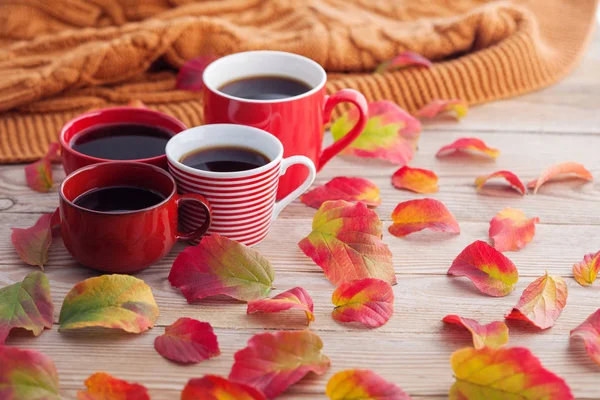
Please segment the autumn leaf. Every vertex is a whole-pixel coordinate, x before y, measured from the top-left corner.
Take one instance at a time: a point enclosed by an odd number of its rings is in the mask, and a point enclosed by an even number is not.
[[[535,234],[535,224],[540,222],[538,217],[528,219],[525,215],[523,211],[511,208],[506,208],[498,213],[490,222],[489,235],[493,242],[495,249],[502,252],[509,251],[515,251],[523,248],[528,243],[532,241]]]
[[[433,193],[438,191],[438,176],[432,171],[424,169],[414,168],[403,166],[392,175],[392,182],[393,186],[399,189],[404,189],[423,194]]]
[[[563,379],[557,376],[543,367],[540,362],[528,349],[519,347],[494,349],[490,347],[485,347],[480,349],[468,348],[460,349],[452,354],[451,363],[456,380],[450,390],[449,400],[500,400],[515,399],[540,400],[544,399],[567,400],[574,399],[570,389]]]
[[[387,282],[379,279],[371,278],[362,279],[343,283],[333,292],[332,301],[335,307],[332,313],[332,317],[339,322],[358,322],[366,326],[374,328],[379,327],[385,324],[393,314],[393,308],[394,296],[391,285]]]
[[[475,179],[475,183],[478,193],[489,180],[495,178],[500,177],[504,178],[509,184],[513,188],[517,191],[523,196],[527,193],[524,185],[520,179],[513,173],[505,170],[501,170],[488,175],[480,176]]]
[[[177,75],[176,82],[176,89],[180,90],[197,91],[201,91],[204,87],[202,76],[204,71],[208,65],[215,61],[218,57],[210,55],[205,55],[194,58],[188,61],[182,66]]]
[[[581,324],[570,332],[570,337],[573,338],[577,337],[583,340],[586,351],[588,355],[596,364],[600,365],[600,308],[592,314]]]
[[[326,395],[332,400],[411,400],[410,396],[405,393],[396,385],[387,381],[380,376],[369,370],[359,369],[351,369],[338,372],[332,376],[326,387]]]
[[[43,266],[48,262],[48,251],[52,241],[52,225],[53,214],[43,214],[33,226],[29,228],[12,228],[11,241],[20,258],[27,264],[37,266],[44,270]]]
[[[299,242],[300,249],[316,263],[324,272],[327,279],[335,285],[352,280],[370,277],[382,279],[392,284],[397,283],[392,261],[392,255],[387,245],[382,242],[382,224],[376,212],[370,210],[362,203],[352,204],[345,201],[327,201],[321,206],[313,218],[312,231],[308,236]]]
[[[600,250],[596,253],[592,253],[585,255],[583,260],[579,263],[573,265],[573,274],[576,281],[582,286],[590,286],[595,281],[600,270]]]
[[[433,118],[441,114],[449,112],[453,112],[457,120],[459,120],[463,117],[467,115],[468,111],[468,105],[465,101],[458,99],[442,100],[444,99],[435,99],[417,111],[415,115],[422,118]]]
[[[43,354],[33,350],[22,350],[17,348],[0,345],[0,398],[10,400],[61,400],[58,374],[55,366],[51,359]]]
[[[214,334],[212,326],[208,323],[199,321],[191,318],[181,317],[172,324],[166,327],[163,335],[156,337],[154,344],[156,351],[165,358],[171,361],[184,364],[197,363],[210,358],[220,355],[220,351],[216,335]]]
[[[270,292],[275,276],[275,272],[270,262],[257,251],[238,242],[216,234],[205,236],[197,246],[185,248],[176,258],[171,269],[168,279],[171,285],[180,289],[188,302],[210,296],[225,295],[243,301],[257,300],[266,297]]]
[[[335,200],[342,200],[350,202],[360,201],[371,207],[375,207],[381,204],[380,191],[379,187],[369,180],[363,178],[353,177],[336,177],[324,185],[309,191],[302,195],[300,199],[304,204],[317,209],[326,201]]]
[[[104,372],[96,372],[85,380],[86,390],[77,392],[77,400],[150,400],[147,390],[144,386],[136,383],[130,383],[124,380],[118,379]]]
[[[58,151],[60,148],[59,143],[51,142],[46,155],[36,162],[29,164],[25,167],[25,172],[27,184],[33,190],[44,193],[49,192],[53,185],[52,167],[51,163],[58,158]]]
[[[190,379],[184,388],[181,395],[181,400],[266,400],[266,397],[258,390],[250,386],[240,383],[236,383],[222,377],[211,375],[206,375],[201,378]]]
[[[65,297],[59,317],[60,331],[90,327],[100,327],[114,329],[119,329],[132,333],[140,333],[152,327],[158,318],[159,310],[152,294],[151,288],[140,279],[127,275],[112,274],[90,278],[76,284]]]
[[[473,345],[477,350],[487,346],[494,348],[498,348],[508,343],[509,335],[509,330],[505,323],[500,321],[495,321],[485,325],[482,325],[474,319],[464,318],[457,315],[447,315],[441,320],[445,323],[452,324],[463,327],[471,333],[473,341]]]
[[[234,354],[235,360],[229,376],[230,380],[251,386],[263,392],[267,398],[271,399],[277,396],[304,377],[309,372],[313,372],[319,375],[323,374],[330,366],[330,359],[322,353],[323,343],[319,336],[308,330],[301,331],[280,331],[273,333],[264,333],[253,336],[248,342],[248,346]]]
[[[443,203],[437,200],[429,198],[406,201],[398,204],[394,210],[391,216],[393,223],[388,229],[391,234],[398,237],[406,236],[412,233],[427,229],[438,232],[444,232],[456,234],[460,234],[460,228],[456,220]]]
[[[421,123],[415,118],[391,101],[380,101],[369,104],[369,118],[365,128],[358,138],[342,151],[341,154],[351,155],[360,157],[385,159],[393,163],[403,165],[412,160],[417,146],[421,131]],[[358,119],[358,112],[356,108],[352,108],[349,112],[344,114],[331,125],[331,133],[337,142],[350,131]]]
[[[482,140],[475,138],[461,138],[448,145],[444,146],[436,153],[436,157],[442,157],[450,154],[459,152],[484,156],[495,159],[500,155],[500,150],[488,147]]]
[[[587,181],[592,181],[593,179],[591,172],[586,169],[582,164],[574,162],[566,162],[553,165],[544,170],[538,178],[533,180],[528,183],[528,188],[533,190],[534,194],[537,193],[538,189],[545,183],[556,177],[563,175],[570,174]]]
[[[375,73],[382,74],[380,73],[388,72],[412,66],[417,66],[429,68],[433,65],[431,61],[424,57],[416,53],[409,51],[404,51],[390,60],[384,62],[379,65],[375,71]]]
[[[481,292],[494,297],[505,296],[514,290],[514,286],[518,280],[518,272],[514,264],[504,255],[483,241],[476,241],[469,245],[456,257],[448,271],[448,275],[464,276],[468,277]]]
[[[304,311],[307,317],[308,323],[314,321],[313,308],[314,308],[313,301],[311,297],[306,290],[300,287],[296,287],[279,294],[272,298],[268,299],[254,300],[248,302],[247,310],[247,314],[252,314],[257,312],[272,313],[293,309],[299,309]]]
[[[566,304],[568,294],[568,290],[565,281],[559,276],[550,276],[546,271],[546,274],[532,282],[524,291],[515,307],[504,318],[526,321],[541,329],[546,329],[552,327],[560,315]]]

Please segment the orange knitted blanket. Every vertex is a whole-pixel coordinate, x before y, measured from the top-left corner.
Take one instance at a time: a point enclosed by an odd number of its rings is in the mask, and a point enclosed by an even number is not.
[[[567,74],[580,59],[593,27],[597,0],[336,0],[0,0],[0,163],[27,161],[42,157],[50,141],[56,141],[60,128],[66,121],[87,109],[127,103],[131,100],[140,100],[153,108],[175,116],[190,126],[202,124],[200,93],[175,90],[175,74],[185,61],[204,54],[222,55],[246,50],[269,49],[293,52],[312,58],[325,67],[329,74],[328,92],[347,87],[359,90],[371,101],[389,98],[412,112],[434,98],[461,98],[473,104],[514,96],[541,88],[557,81]],[[377,65],[408,49],[436,62],[432,68],[411,68],[375,75],[371,73]]]

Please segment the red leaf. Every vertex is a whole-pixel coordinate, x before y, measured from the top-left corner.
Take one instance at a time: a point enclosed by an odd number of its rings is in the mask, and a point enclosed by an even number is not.
[[[600,365],[600,308],[592,314],[581,324],[570,332],[570,337],[580,337],[584,342],[585,348],[588,355],[596,364]]]
[[[255,312],[273,313],[288,310],[293,308],[305,311],[309,323],[314,321],[313,308],[314,308],[312,299],[305,289],[300,287],[296,287],[281,293],[272,298],[259,300],[248,301],[247,314],[257,313]]]
[[[375,71],[375,73],[382,73],[391,71],[399,69],[406,67],[415,66],[419,66],[429,68],[433,65],[431,61],[424,57],[416,53],[409,51],[404,51],[392,59],[384,62],[379,65]]]
[[[487,156],[495,160],[501,152],[497,149],[488,147],[482,140],[475,138],[461,138],[448,145],[444,146],[437,152],[436,157],[440,157],[457,152],[464,152],[470,154],[475,154]]]
[[[181,395],[181,400],[266,400],[266,397],[259,391],[250,386],[244,384],[232,382],[227,379],[218,376],[210,375],[206,375],[202,378],[190,379],[184,388]]]
[[[538,189],[545,183],[558,176],[568,174],[572,174],[579,178],[589,181],[593,181],[593,176],[582,164],[574,162],[566,162],[553,165],[544,170],[538,178],[531,181],[527,185],[529,189],[533,189],[534,194],[537,193]]]
[[[498,213],[490,222],[489,236],[493,241],[495,249],[502,252],[507,251],[515,251],[521,249],[534,239],[535,231],[535,224],[540,222],[538,217],[528,219],[521,210],[510,208],[506,208]]]
[[[519,192],[523,195],[525,195],[526,191],[525,187],[521,180],[513,173],[505,170],[501,170],[486,176],[480,176],[475,179],[475,183],[478,192],[481,190],[488,180],[498,177],[503,177],[510,185],[513,188]]]
[[[59,400],[63,398],[60,396],[59,379],[58,374],[55,366],[51,359],[43,354],[33,350],[22,350],[17,348],[0,345],[0,398],[3,400]]]
[[[30,265],[37,265],[43,270],[43,266],[48,262],[48,250],[52,241],[51,221],[54,214],[44,214],[38,220],[34,226],[25,229],[19,228],[12,228],[11,240],[20,258],[26,263]]]
[[[392,214],[393,223],[388,229],[391,234],[398,237],[402,237],[424,229],[428,229],[438,232],[446,232],[456,234],[460,234],[460,228],[456,220],[443,203],[437,200],[429,198],[406,201],[398,204]]]
[[[405,393],[396,385],[385,380],[380,376],[369,370],[354,369],[350,370],[341,371],[332,376],[326,387],[326,395],[332,400],[411,400],[410,396]]]
[[[497,321],[484,325],[479,324],[476,320],[461,317],[457,315],[447,315],[441,320],[445,323],[457,325],[467,329],[472,334],[473,344],[476,349],[480,349],[487,346],[487,347],[498,348],[508,343],[508,328],[504,322]]]
[[[305,193],[300,198],[302,202],[311,207],[318,209],[325,201],[336,200],[342,200],[350,202],[360,201],[371,207],[377,207],[381,202],[379,195],[380,191],[376,184],[366,179],[355,177],[336,177],[325,184]]]
[[[444,100],[440,99],[432,100],[432,101],[416,112],[417,117],[433,118],[443,113],[451,111],[455,112],[456,119],[460,119],[467,115],[468,110],[468,106],[466,102],[462,100],[458,99]]]
[[[78,391],[77,396],[77,400],[150,400],[147,390],[144,386],[136,383],[130,383],[124,380],[118,379],[104,372],[96,372],[85,380],[86,391]]]
[[[176,83],[176,88],[180,90],[199,91],[204,88],[202,77],[203,73],[207,66],[217,59],[218,57],[210,55],[203,56],[200,56],[186,62],[181,68],[177,76]]]
[[[393,314],[393,306],[394,296],[391,285],[387,282],[379,279],[371,278],[366,278],[349,282],[343,283],[335,290],[332,296],[332,303],[336,306],[331,317],[340,322],[358,322],[369,327],[379,327],[385,324]]]
[[[208,323],[189,318],[181,317],[171,325],[166,327],[163,335],[156,337],[154,344],[156,351],[165,358],[174,362],[183,363],[198,363],[204,360],[220,355],[220,351],[216,335],[214,334],[212,326]]]
[[[45,156],[36,162],[30,164],[25,167],[26,180],[29,187],[36,191],[45,193],[50,191],[53,185],[52,168],[51,162],[59,158],[58,151],[60,147],[58,143],[52,142],[54,143],[50,143],[49,148]]]
[[[392,183],[395,188],[402,189],[406,189],[418,193],[424,194],[438,192],[438,176],[432,171],[424,169],[414,168],[407,166],[403,166],[392,175]]]

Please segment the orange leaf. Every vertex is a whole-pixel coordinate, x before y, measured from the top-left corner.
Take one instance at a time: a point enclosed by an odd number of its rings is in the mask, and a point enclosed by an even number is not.
[[[165,328],[165,333],[155,338],[154,347],[159,354],[170,361],[186,364],[193,363],[197,363],[220,355],[220,351],[216,335],[214,334],[212,326],[208,322],[203,322],[190,318],[183,317],[178,319],[172,324]]]
[[[247,314],[257,313],[255,312],[273,313],[296,308],[304,311],[307,317],[308,323],[314,321],[313,307],[314,308],[312,299],[305,289],[300,287],[296,287],[281,293],[272,298],[259,300],[249,301],[247,308]]]
[[[181,400],[266,400],[266,397],[259,391],[247,385],[233,382],[227,379],[218,376],[210,375],[206,375],[202,378],[190,379],[184,388],[181,395]]]
[[[487,346],[494,348],[498,348],[508,343],[509,333],[508,328],[504,322],[497,321],[484,325],[479,324],[476,320],[461,317],[457,315],[447,315],[442,320],[443,322],[460,326],[466,329],[471,333],[474,347],[480,349]]]
[[[336,177],[324,185],[307,192],[301,196],[300,200],[308,206],[318,209],[325,201],[336,200],[342,200],[350,202],[360,201],[371,207],[375,207],[381,204],[380,191],[376,184],[367,179],[355,177]]]
[[[521,180],[513,173],[505,170],[501,170],[493,173],[489,175],[480,176],[475,179],[475,184],[477,188],[478,193],[486,183],[490,179],[498,177],[503,177],[509,184],[513,188],[519,192],[523,195],[525,195],[526,191],[525,187]]]
[[[507,251],[515,251],[523,248],[527,243],[531,242],[535,234],[535,224],[540,222],[538,217],[527,219],[523,211],[517,209],[507,208],[498,213],[490,222],[489,236],[493,241],[495,249],[502,252]]]
[[[393,305],[394,297],[391,285],[383,280],[372,278],[363,279],[342,283],[334,292],[332,296],[332,301],[335,307],[332,313],[332,317],[339,322],[358,322],[369,327],[378,327],[384,325],[393,314]]]
[[[473,283],[481,292],[491,296],[498,297],[505,296],[514,290],[514,286],[518,280],[518,272],[514,264],[505,256],[483,241],[476,241],[469,245],[456,257],[448,271],[448,275],[465,276],[470,279]]]
[[[180,90],[199,91],[204,88],[202,77],[204,71],[208,65],[215,61],[218,57],[210,55],[205,55],[197,57],[186,62],[181,68],[177,75],[176,82],[176,88]]]
[[[550,276],[546,271],[546,274],[532,282],[524,291],[515,307],[504,318],[526,321],[541,329],[546,329],[552,327],[560,315],[566,304],[568,292],[565,281],[559,276]]]
[[[49,148],[45,156],[36,162],[30,164],[25,167],[26,180],[29,187],[36,191],[46,193],[44,192],[49,192],[53,185],[52,167],[51,162],[58,158],[58,151],[60,147],[58,143],[52,142],[54,143],[50,143]]]
[[[410,396],[405,393],[396,385],[387,381],[380,376],[369,370],[353,369],[338,372],[332,376],[326,387],[326,395],[332,400],[410,400]]]
[[[460,119],[467,115],[468,110],[468,106],[466,102],[462,100],[458,99],[445,100],[441,99],[432,100],[432,101],[416,112],[416,117],[433,118],[443,113],[453,111],[455,112],[456,119]]]
[[[583,261],[573,266],[573,272],[575,280],[582,286],[588,286],[592,285],[596,278],[600,269],[600,251],[598,252],[585,255]]]
[[[432,171],[424,169],[414,168],[403,166],[394,173],[392,177],[392,182],[393,186],[399,189],[406,189],[418,193],[426,194],[427,193],[433,193],[438,191],[438,176]]]
[[[441,202],[434,199],[426,198],[406,201],[398,204],[392,214],[393,223],[389,228],[389,232],[393,235],[399,237],[405,236],[424,229],[429,229],[438,232],[447,232],[456,234],[460,233],[460,228],[455,218]]]
[[[151,400],[145,387],[136,383],[130,383],[124,380],[117,379],[106,373],[102,372],[97,372],[87,378],[85,382],[86,390],[77,392],[77,400]]]
[[[375,73],[382,73],[400,69],[403,68],[413,66],[419,66],[429,68],[433,65],[431,61],[424,57],[416,53],[410,51],[406,51],[401,53],[392,59],[384,62],[379,65],[375,71]]]
[[[528,188],[533,190],[534,194],[537,193],[538,189],[546,182],[560,175],[567,174],[573,174],[582,179],[589,181],[593,181],[593,176],[582,164],[574,162],[566,162],[553,165],[544,170],[538,178],[531,181],[527,184]]]
[[[585,348],[588,355],[596,364],[600,365],[600,308],[592,314],[581,324],[570,332],[570,337],[580,337],[584,342]]]
[[[476,154],[489,157],[495,159],[500,155],[500,150],[488,147],[482,140],[475,138],[461,138],[448,145],[444,146],[437,152],[436,157],[440,157],[457,152],[463,152]]]
[[[29,228],[12,228],[11,240],[20,258],[26,263],[30,265],[38,266],[43,270],[43,266],[48,262],[48,250],[52,241],[52,235],[51,224],[54,214],[44,214],[38,220],[35,225]]]

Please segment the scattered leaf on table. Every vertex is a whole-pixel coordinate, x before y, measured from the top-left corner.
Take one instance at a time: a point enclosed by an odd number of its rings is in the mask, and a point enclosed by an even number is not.
[[[451,355],[451,364],[456,380],[450,390],[449,400],[544,400],[570,400],[574,399],[570,389],[564,380],[543,367],[540,362],[528,349],[519,347],[494,349],[489,347],[479,349],[469,348],[460,349]]]
[[[96,372],[85,380],[86,390],[78,391],[77,396],[77,400],[150,400],[147,390],[144,386],[136,383],[130,383],[124,380],[118,379],[104,372]]]
[[[40,192],[49,192],[53,185],[52,167],[51,163],[58,158],[58,151],[60,148],[59,143],[51,142],[46,155],[39,160],[26,166],[25,169],[26,180],[29,187],[34,190]]]
[[[504,318],[526,321],[541,329],[546,329],[552,327],[560,315],[566,304],[568,294],[568,290],[565,281],[559,276],[550,276],[546,271],[546,274],[532,282],[524,291],[517,304]]]
[[[588,355],[596,364],[600,365],[600,308],[592,314],[581,324],[570,332],[570,337],[578,337],[583,340],[586,351]]]
[[[132,333],[140,333],[152,327],[158,318],[159,311],[150,287],[140,279],[127,275],[112,274],[90,278],[76,284],[65,297],[59,317],[60,331],[90,327],[101,327],[113,329],[119,329]]]
[[[308,323],[314,321],[313,308],[314,310],[313,300],[306,290],[300,287],[296,287],[267,299],[255,300],[248,302],[247,310],[247,314],[257,313],[255,312],[273,313],[293,309],[299,309],[304,311],[307,317]]]
[[[266,297],[270,292],[275,275],[275,271],[269,261],[256,250],[248,247],[238,242],[216,234],[204,236],[198,245],[185,248],[177,257],[174,262],[168,278],[171,285],[180,289],[188,302],[214,295],[225,295],[243,301],[257,300]]]
[[[220,351],[216,335],[214,334],[212,326],[208,323],[185,317],[181,317],[172,324],[165,328],[165,333],[155,338],[154,345],[157,352],[166,359],[179,363],[198,363],[204,360],[220,355]]]
[[[475,179],[475,183],[478,193],[488,181],[488,180],[499,177],[504,178],[508,182],[510,186],[523,195],[527,193],[524,185],[520,179],[513,173],[505,170],[501,170],[488,175],[479,176]]]
[[[350,202],[360,201],[371,207],[375,207],[381,204],[380,191],[379,187],[369,180],[363,178],[353,177],[336,177],[324,185],[318,187],[303,194],[300,199],[304,204],[317,209],[326,201],[335,200],[342,200]]]
[[[26,263],[30,265],[38,266],[43,270],[43,266],[48,262],[48,251],[52,241],[52,232],[51,225],[54,214],[43,214],[33,226],[29,228],[12,228],[11,241],[20,258]]]
[[[585,255],[583,261],[579,262],[581,263],[574,264],[573,269],[574,278],[580,285],[585,286],[590,286],[595,281],[600,270],[600,250],[596,253],[592,253]]]
[[[481,155],[495,159],[500,155],[500,150],[488,147],[482,140],[475,138],[461,138],[448,145],[444,146],[436,153],[436,157],[441,157],[458,152]]]
[[[184,388],[181,395],[181,400],[266,400],[266,397],[258,390],[250,386],[241,383],[237,383],[221,377],[212,375],[206,375],[201,378],[190,379]]]
[[[328,201],[323,204],[314,216],[312,226],[313,231],[305,238],[299,242],[300,249],[315,262],[318,266],[322,268],[328,280],[336,285],[352,280],[370,277],[382,279],[392,284],[397,283],[392,261],[392,255],[387,245],[382,242],[382,224],[376,212],[367,208],[363,203],[354,204],[344,201]]]
[[[421,131],[421,123],[407,112],[391,101],[380,101],[369,104],[369,118],[365,128],[358,138],[342,151],[341,154],[351,155],[360,157],[385,159],[393,163],[403,165],[412,160],[417,146]],[[356,108],[352,108],[333,123],[330,131],[337,142],[348,133],[358,120],[358,112]]]
[[[267,398],[274,398],[301,379],[309,372],[313,372],[319,375],[323,374],[330,366],[330,359],[322,353],[323,343],[319,336],[308,330],[302,331],[280,331],[273,333],[265,333],[254,335],[248,342],[247,347],[235,353],[235,360],[229,376],[230,380],[247,384],[263,392]]]
[[[522,210],[507,208],[498,213],[490,222],[489,235],[493,242],[495,249],[502,252],[509,251],[515,251],[523,248],[528,243],[532,241],[535,234],[535,224],[540,222],[538,217],[528,219]]]
[[[384,62],[379,65],[375,71],[375,73],[381,73],[388,72],[412,66],[419,66],[429,68],[433,65],[431,61],[424,57],[416,53],[409,51],[404,51],[390,60]]]
[[[398,204],[394,210],[391,216],[393,223],[388,229],[391,234],[398,237],[402,237],[424,229],[428,229],[438,232],[444,232],[456,234],[460,234],[460,228],[456,220],[443,203],[437,200],[429,198],[406,201]]]
[[[538,178],[531,181],[527,184],[528,188],[533,190],[534,195],[543,184],[560,175],[568,174],[572,174],[579,178],[589,181],[593,180],[592,174],[582,164],[574,162],[566,162],[553,165],[544,170]]]
[[[384,325],[393,314],[393,306],[394,296],[391,285],[387,282],[379,279],[371,278],[363,279],[342,283],[334,292],[332,296],[332,303],[336,306],[332,313],[332,317],[339,322],[358,322],[369,327],[378,327]]]
[[[0,398],[8,400],[62,400],[60,393],[58,373],[52,360],[43,354],[33,350],[22,350],[17,348],[0,345]]]
[[[392,182],[393,186],[399,189],[406,189],[418,193],[424,194],[438,192],[438,176],[432,171],[424,169],[414,168],[403,166],[392,175]]]
[[[462,100],[458,99],[445,100],[441,99],[437,99],[432,101],[417,111],[415,115],[418,117],[433,118],[443,113],[450,112],[454,111],[456,119],[460,120],[463,117],[467,115],[468,111],[468,106],[466,102]]]
[[[483,241],[476,241],[469,245],[456,257],[448,271],[448,275],[465,276],[470,279],[477,288],[483,293],[492,296],[498,297],[505,296],[514,290],[514,286],[518,280],[518,272],[514,264],[504,255]]]
[[[54,306],[50,294],[50,287],[48,279],[44,273],[37,271],[29,274],[25,277],[23,281],[4,287],[0,291],[0,345],[2,345],[13,328],[20,328],[28,330],[32,332],[34,336],[39,336],[45,328],[52,329]]]
[[[508,343],[509,335],[509,330],[505,323],[500,321],[495,321],[485,325],[482,325],[474,319],[464,318],[457,315],[447,315],[441,320],[445,323],[457,325],[465,328],[471,333],[473,341],[473,345],[477,350],[486,346],[494,348],[498,348]]]
[[[204,71],[208,65],[215,61],[218,57],[210,55],[206,55],[197,57],[188,61],[182,66],[177,75],[176,82],[176,88],[180,90],[197,91],[201,91],[204,87],[202,76]]]
[[[369,370],[359,369],[352,369],[339,372],[332,376],[326,386],[326,395],[332,400],[411,400],[410,396],[403,392],[399,387],[392,383],[387,381],[380,376]]]

